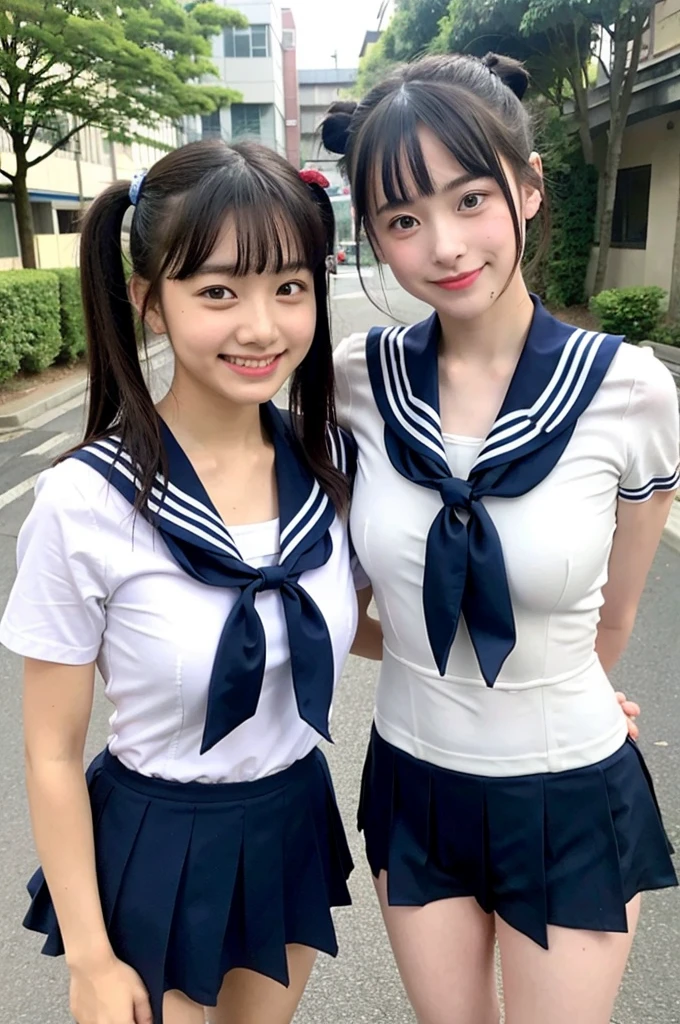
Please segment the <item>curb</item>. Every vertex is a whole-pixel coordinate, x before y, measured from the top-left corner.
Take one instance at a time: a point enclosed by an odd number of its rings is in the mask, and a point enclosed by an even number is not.
[[[51,394],[17,409],[13,413],[0,414],[0,434],[9,433],[18,429],[42,414],[67,404],[72,400],[85,393],[87,389],[87,376],[83,375],[81,379],[66,385],[61,389],[57,389]],[[166,363],[170,347],[167,339],[150,344],[147,354],[142,356],[140,360],[142,367],[155,368]]]
[[[0,434],[9,433],[16,430],[45,412],[66,404],[86,391],[88,378],[83,379],[69,385],[49,396],[17,410],[16,412],[4,415],[0,414]],[[680,499],[673,502],[663,534],[662,540],[672,549],[680,555]],[[171,355],[169,343],[166,338],[151,345],[145,357],[141,359],[142,366],[153,368],[164,365]]]

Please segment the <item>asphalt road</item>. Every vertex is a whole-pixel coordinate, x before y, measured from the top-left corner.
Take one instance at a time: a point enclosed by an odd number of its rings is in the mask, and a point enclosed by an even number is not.
[[[354,822],[361,766],[370,725],[375,674],[371,664],[350,658],[337,699],[334,725],[335,745],[328,753],[357,866],[351,882],[355,906],[336,913],[341,953],[336,961],[320,957],[295,1024],[414,1024],[415,1019],[402,992],[382,926]],[[4,787],[0,817],[0,1024],[40,1021],[44,1024],[65,1024],[69,1019],[66,997],[66,974],[62,962],[39,956],[40,939],[19,927],[27,903],[24,886],[35,864],[23,789],[19,660],[0,647],[0,684],[4,698],[4,713],[0,718],[0,745]],[[616,675],[616,683],[643,704],[641,744],[653,774],[672,842],[680,847],[680,557],[662,545],[649,580],[631,645]],[[680,898],[676,891],[649,895],[645,900],[639,933],[614,1018],[615,1024],[680,1024]],[[0,441],[0,612],[4,606],[14,574],[14,549],[17,532],[31,504],[30,492],[4,505],[2,496],[46,467],[54,456],[75,440],[82,425],[82,411],[79,406]],[[386,320],[362,297],[356,276],[348,273],[334,281],[333,321],[335,338]],[[100,750],[106,735],[107,706],[101,696],[96,703],[90,736],[90,753]],[[396,319],[416,319],[419,309],[387,282],[387,299]],[[154,372],[154,391],[162,391],[169,381],[170,364]],[[377,296],[379,280],[375,271],[365,282]]]

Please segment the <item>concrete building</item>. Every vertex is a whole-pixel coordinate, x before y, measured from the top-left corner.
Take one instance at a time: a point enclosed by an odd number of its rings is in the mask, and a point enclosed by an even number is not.
[[[225,28],[222,33],[214,38],[212,57],[222,83],[242,93],[242,101],[202,119],[187,119],[187,138],[218,136],[228,140],[246,138],[259,141],[283,155],[292,147],[291,156],[296,157],[297,134],[286,130],[297,127],[285,122],[297,120],[292,111],[296,109],[296,77],[291,78],[290,69],[295,60],[295,25],[290,11],[284,12],[278,0],[217,0],[219,5],[240,11],[248,18],[249,26],[243,29]],[[290,84],[286,98],[286,82]]]
[[[292,9],[284,8],[282,12],[282,21],[283,29],[282,34],[286,143],[286,154],[289,161],[296,167],[301,167],[301,143],[300,110],[296,42],[296,28]]]
[[[337,169],[337,156],[328,152],[323,146],[319,132],[319,126],[329,106],[334,102],[351,93],[357,82],[357,69],[324,69],[322,70],[301,70],[298,75],[301,131],[301,158],[303,166],[314,166],[321,170],[333,184],[341,184],[341,178]]]
[[[661,0],[654,8],[633,95],[630,113],[625,133],[619,173],[606,287],[619,287],[647,284],[658,285],[670,292],[680,196],[680,0]],[[607,85],[601,85],[592,91],[590,117],[598,163],[603,164],[610,115]]]
[[[99,131],[88,127],[72,139],[63,150],[57,151],[29,171],[28,183],[35,238],[37,267],[46,268],[76,265],[78,238],[78,220],[83,210],[95,196],[116,179],[129,179],[135,171],[149,166],[161,157],[166,150],[147,145],[111,145]],[[19,269],[22,265],[20,254],[14,204],[10,196],[0,196],[0,270]],[[177,129],[168,123],[152,133],[145,129],[145,134],[152,135],[166,147],[175,147],[179,140]],[[0,131],[0,152],[3,168],[13,174],[16,165],[9,137]],[[29,160],[49,148],[50,143],[46,140],[34,143],[29,152]]]

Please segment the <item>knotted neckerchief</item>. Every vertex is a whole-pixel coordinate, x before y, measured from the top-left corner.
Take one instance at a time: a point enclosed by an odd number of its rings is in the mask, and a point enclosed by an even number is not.
[[[169,477],[167,488],[159,475],[144,516],[157,528],[174,559],[188,575],[208,586],[236,588],[241,592],[227,619],[219,641],[211,675],[201,753],[205,753],[256,712],[260,696],[266,661],[266,637],[254,603],[258,593],[277,589],[281,595],[288,633],[294,690],[300,718],[329,740],[329,716],[334,680],[334,656],[326,621],[315,602],[298,582],[302,574],[326,564],[333,550],[329,531],[335,517],[335,508],[305,465],[292,429],[272,402],[261,407],[262,421],[274,445],[280,521],[280,564],[256,569],[242,560],[237,547],[189,461],[167,426],[162,422],[162,438],[167,457]],[[73,454],[103,475],[132,505],[138,492],[131,460],[121,448],[120,440],[114,437],[93,443]],[[329,448],[337,467],[346,472],[352,455],[349,437],[339,430],[329,437]]]
[[[500,413],[477,458],[467,480],[453,477],[449,468],[439,412],[438,354],[440,331],[437,315],[409,328],[374,328],[369,332],[366,346],[368,369],[374,397],[385,424],[384,437],[390,463],[408,481],[438,491],[444,504],[430,528],[427,540],[423,588],[424,613],[429,641],[440,675],[444,675],[461,614],[465,620],[485,683],[492,687],[516,640],[515,623],[500,538],[482,500],[486,497],[514,498],[529,492],[553,470],[569,442],[578,419],[596,394],[622,339],[567,326],[550,315],[533,295],[535,310],[532,325]],[[459,519],[458,512],[468,513],[467,526]]]

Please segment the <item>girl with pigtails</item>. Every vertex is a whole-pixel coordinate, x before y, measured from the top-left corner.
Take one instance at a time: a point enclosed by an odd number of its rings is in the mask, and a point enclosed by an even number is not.
[[[554,318],[525,287],[521,264],[528,222],[546,217],[541,160],[534,148],[530,118],[521,101],[529,79],[521,65],[507,58],[428,57],[396,70],[357,104],[332,107],[322,129],[325,146],[339,154],[351,184],[358,230],[405,290],[434,309],[427,321],[410,326],[382,327],[343,340],[335,354],[338,416],[359,447],[349,526],[357,556],[373,587],[361,591],[357,650],[381,660],[374,724],[362,784],[359,820],[389,937],[419,1024],[499,1024],[493,949],[500,949],[506,1024],[608,1024],[638,921],[641,892],[678,884],[651,781],[607,677],[630,638],[641,593],[678,483],[678,406],[672,376],[653,355],[616,337],[572,327]],[[381,625],[366,614],[373,594]]]
[[[46,935],[45,954],[64,954],[70,971],[70,1005],[77,1024],[203,1024],[205,1005],[216,1024],[289,1024],[318,951],[337,953],[331,907],[350,903],[346,881],[352,865],[320,741],[328,735],[333,691],[355,633],[357,610],[345,520],[352,456],[348,438],[335,427],[327,294],[327,264],[333,250],[333,214],[320,176],[301,177],[283,158],[257,145],[204,141],[177,149],[130,183],[116,182],[95,200],[82,227],[81,268],[90,364],[90,401],[85,440],[38,480],[36,500],[18,539],[18,575],[0,627],[0,641],[25,658],[25,720],[28,790],[41,869],[29,885],[32,901],[25,925]],[[170,340],[176,365],[170,392],[154,407],[140,367],[134,318]],[[108,746],[83,776],[83,751],[98,668],[113,708]],[[131,206],[129,287],[121,253],[121,228]],[[282,414],[271,400],[290,379],[290,416]]]

